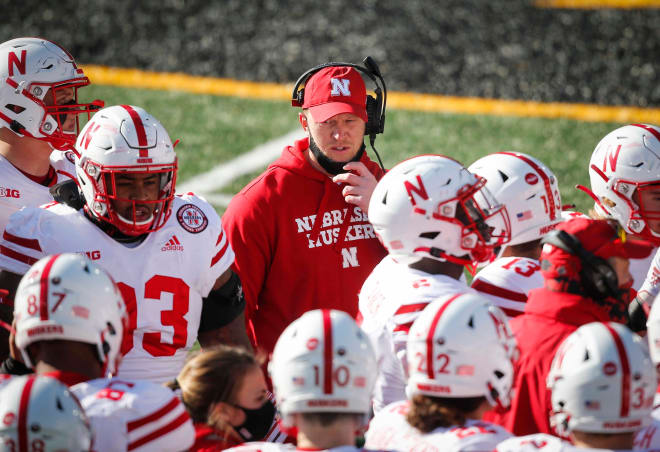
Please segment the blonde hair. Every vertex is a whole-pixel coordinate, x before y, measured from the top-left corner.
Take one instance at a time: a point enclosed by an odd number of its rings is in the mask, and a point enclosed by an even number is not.
[[[245,375],[250,371],[260,366],[261,360],[253,354],[241,347],[233,347],[221,345],[207,348],[191,357],[184,366],[176,379],[167,385],[172,389],[180,388],[182,401],[194,423],[205,423],[219,430],[226,430],[231,427],[225,422],[214,415],[213,408],[218,402],[234,404]]]

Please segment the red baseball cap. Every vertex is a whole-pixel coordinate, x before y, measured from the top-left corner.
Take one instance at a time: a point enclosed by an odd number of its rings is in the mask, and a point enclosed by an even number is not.
[[[565,231],[576,236],[585,249],[602,258],[606,259],[610,257],[617,256],[627,258],[639,259],[648,257],[654,249],[654,245],[649,242],[642,240],[628,238],[623,234],[617,233],[618,228],[611,221],[605,220],[598,220],[586,218],[575,218],[560,224],[557,228]]]
[[[357,70],[349,66],[336,66],[322,69],[315,73],[305,84],[304,93],[303,110],[308,108],[315,122],[323,122],[338,114],[345,113],[352,113],[367,123],[366,102],[366,88],[362,78]]]

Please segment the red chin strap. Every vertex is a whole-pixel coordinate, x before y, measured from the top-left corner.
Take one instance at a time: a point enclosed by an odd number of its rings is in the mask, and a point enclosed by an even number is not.
[[[443,252],[435,253],[437,252],[432,253],[432,248],[426,247],[420,247],[413,250],[413,252],[423,252],[428,254],[432,258],[439,258],[451,263],[463,266],[470,272],[471,276],[474,277],[477,271],[477,267],[480,262],[484,262],[481,260],[476,260],[464,259],[451,255],[449,255]]]

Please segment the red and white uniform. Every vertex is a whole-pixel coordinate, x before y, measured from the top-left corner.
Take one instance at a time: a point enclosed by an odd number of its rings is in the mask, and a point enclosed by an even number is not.
[[[630,259],[630,272],[634,279],[633,287],[637,288],[641,298],[651,305],[660,292],[660,249],[656,253],[652,253],[648,259]],[[639,279],[643,271],[641,283]],[[642,264],[646,264],[646,270]]]
[[[71,392],[78,398],[90,421],[94,434],[94,450],[100,452],[123,452],[127,451],[146,452],[180,451],[189,449],[194,442],[195,432],[190,418],[183,405],[172,391],[165,387],[145,381],[124,381],[113,377],[113,379],[97,379],[80,383],[70,387]]]
[[[361,321],[361,327],[369,336],[376,351],[379,372],[373,395],[373,408],[376,413],[390,403],[406,399],[405,388],[407,377],[406,343],[410,327],[421,311],[432,301],[442,296],[473,291],[463,282],[444,275],[434,275],[411,268],[404,264],[397,263],[391,256],[387,256],[376,266],[363,285],[359,295],[359,309]]]
[[[634,446],[633,450],[638,450],[655,451],[660,450],[660,411],[656,408],[652,414],[652,422],[647,426],[635,434]]]
[[[501,426],[482,421],[467,420],[464,426],[440,427],[428,433],[422,433],[407,422],[406,417],[410,407],[410,401],[400,401],[386,407],[373,418],[366,434],[366,441],[365,446],[369,448],[385,448],[403,451],[447,452],[460,451],[492,451],[497,444],[513,436]]]
[[[471,286],[495,305],[502,309],[508,318],[512,318],[524,312],[526,302],[530,290],[543,286],[543,278],[541,274],[539,260],[523,257],[504,257],[496,260],[485,267],[475,277]]]
[[[0,154],[0,228],[3,232],[11,215],[25,206],[35,207],[54,201],[49,192],[49,187],[68,179],[75,179],[75,167],[73,161],[73,152],[53,151],[50,156],[51,171],[57,177],[53,177],[49,186],[45,186],[32,180],[14,166],[4,157]]]
[[[202,199],[190,194],[175,197],[170,218],[162,228],[149,234],[144,241],[132,248],[117,242],[92,223],[82,213],[62,204],[53,204],[37,208],[24,209],[13,216],[0,243],[0,268],[23,275],[36,260],[46,255],[68,252],[82,252],[108,270],[118,284],[124,298],[129,316],[130,327],[134,332],[131,340],[124,344],[124,357],[118,372],[118,377],[130,379],[146,379],[160,384],[177,376],[188,352],[195,343],[200,322],[203,297],[207,296],[216,280],[233,262],[234,254],[223,232],[220,219],[214,209]]]
[[[597,449],[578,447],[555,436],[540,433],[524,436],[511,438],[497,445],[494,452],[532,452],[536,451],[551,452],[577,452],[600,451],[606,451],[613,452],[609,449]],[[635,447],[633,450],[637,450]]]
[[[328,449],[313,449],[307,448],[303,449],[299,449],[292,444],[278,444],[263,442],[251,442],[226,450],[233,452],[313,452],[368,452],[374,449],[364,449],[349,445],[336,447]]]

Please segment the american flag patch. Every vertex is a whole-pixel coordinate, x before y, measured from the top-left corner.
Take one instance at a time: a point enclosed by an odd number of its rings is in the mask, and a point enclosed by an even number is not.
[[[88,308],[81,306],[73,306],[72,308],[72,312],[75,316],[86,319],[89,319],[89,316],[90,312]]]
[[[522,221],[527,220],[532,218],[532,214],[531,210],[526,210],[528,211],[521,212],[516,214],[518,221]]]
[[[470,365],[459,365],[456,371],[456,375],[473,376],[474,374],[474,366]]]
[[[297,386],[303,386],[305,383],[305,379],[301,377],[293,377],[292,380],[293,384]]]
[[[597,401],[592,401],[589,400],[585,401],[585,407],[590,410],[600,410],[600,403]]]

